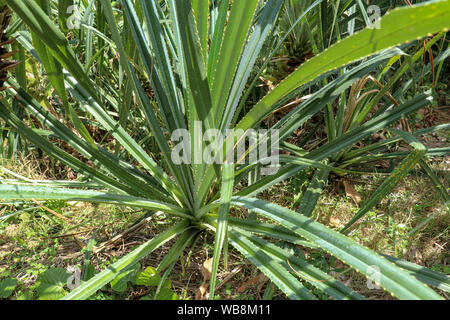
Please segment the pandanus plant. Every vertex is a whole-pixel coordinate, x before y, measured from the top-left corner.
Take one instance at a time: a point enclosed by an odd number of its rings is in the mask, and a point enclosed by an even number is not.
[[[438,299],[442,297],[427,285],[449,291],[449,277],[421,267],[380,255],[354,241],[341,232],[332,229],[309,218],[317,201],[316,193],[306,193],[297,212],[255,197],[276,184],[311,168],[324,172],[350,173],[355,172],[339,166],[338,156],[346,149],[345,160],[362,156],[355,144],[381,130],[391,130],[395,136],[390,143],[406,140],[414,150],[397,156],[402,162],[378,189],[362,210],[370,209],[417,163],[422,162],[427,150],[413,134],[390,128],[400,119],[428,105],[433,97],[428,93],[420,94],[334,135],[325,143],[309,151],[285,142],[290,135],[342,94],[354,83],[403,54],[398,45],[443,31],[450,26],[450,1],[435,1],[412,7],[393,10],[381,19],[379,28],[367,28],[340,41],[304,63],[248,110],[244,106],[256,81],[249,81],[266,39],[275,26],[283,0],[210,1],[206,0],[131,1],[123,0],[115,8],[108,0],[94,2],[103,19],[103,31],[96,30],[94,35],[111,44],[117,52],[122,74],[135,98],[159,152],[151,152],[132,137],[134,133],[125,123],[120,101],[104,96],[101,86],[93,81],[68,42],[62,22],[57,28],[52,19],[51,1],[5,0],[8,5],[31,31],[21,33],[21,43],[40,59],[74,129],[69,128],[36,101],[12,80],[8,82],[7,96],[0,103],[0,116],[13,128],[37,147],[78,172],[89,184],[84,185],[78,181],[0,183],[0,198],[6,200],[64,200],[114,204],[173,215],[178,222],[138,247],[69,293],[64,299],[85,299],[158,248],[176,238],[157,270],[169,274],[182,253],[200,233],[209,232],[215,235],[210,295],[214,299],[218,268],[230,245],[239,251],[291,299],[318,299],[312,292],[318,289],[333,299],[365,299],[362,295],[288,250],[283,244],[289,243],[334,256],[365,276],[372,277],[377,270],[376,282],[395,297],[403,299]],[[236,162],[228,157],[250,129],[258,129],[265,117],[307,88],[316,88],[306,101],[295,108],[268,132],[278,132],[265,141],[268,146],[278,146],[291,154],[279,156],[282,166],[273,174],[261,177],[256,174],[267,159]],[[172,149],[179,141],[169,141],[180,128],[188,131],[190,139],[183,145],[199,149],[201,154],[213,143],[202,143],[197,138],[213,128],[225,136],[218,144],[220,152],[213,154],[215,161],[174,161]],[[85,126],[86,118],[111,134],[122,152],[111,152],[97,143]],[[30,127],[13,113],[7,102],[11,96],[51,134],[51,138]],[[90,163],[66,153],[54,140],[66,142]],[[231,209],[249,211],[251,218],[238,218]],[[150,100],[144,87],[144,81],[150,81],[153,96]],[[318,179],[315,175],[311,181],[311,191]],[[308,10],[323,2],[317,0]]]

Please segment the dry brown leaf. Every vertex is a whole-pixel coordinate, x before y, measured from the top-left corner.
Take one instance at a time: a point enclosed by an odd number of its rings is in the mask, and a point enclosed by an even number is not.
[[[258,286],[258,290],[260,290],[265,282],[267,282],[268,278],[262,273],[260,273],[260,274],[253,278],[247,281],[243,284],[237,289],[237,292],[241,294],[242,293],[246,291],[247,291],[250,286]]]
[[[197,289],[195,297],[195,300],[202,300],[202,299],[205,294],[207,290],[208,286],[206,282],[203,282],[199,288]]]
[[[349,196],[359,207],[359,204],[362,199],[361,195],[355,190],[353,184],[352,184],[348,181],[344,180],[344,184],[346,195]]]
[[[205,260],[205,261],[202,265],[201,269],[201,273],[203,277],[203,282],[197,290],[196,293],[195,299],[197,300],[201,300],[205,294],[207,290],[208,286],[207,281],[209,281],[211,277],[212,268],[213,258],[212,258]]]
[[[410,259],[414,261],[414,262],[419,264],[423,263],[423,257],[422,253],[418,250],[416,246],[412,246],[410,250]]]
[[[380,160],[378,163],[379,166],[386,169],[390,168],[390,164],[389,161],[385,160]]]
[[[258,284],[257,289],[257,290],[258,295],[261,291],[266,282],[270,279],[265,276],[264,277],[260,283]]]
[[[333,226],[337,227],[341,227],[342,225],[341,221],[340,220],[340,219],[332,217],[330,217],[330,224]]]
[[[212,268],[213,258],[212,258],[205,260],[205,261],[202,266],[201,271],[202,275],[204,279],[204,281],[206,281],[210,280],[211,276]]]

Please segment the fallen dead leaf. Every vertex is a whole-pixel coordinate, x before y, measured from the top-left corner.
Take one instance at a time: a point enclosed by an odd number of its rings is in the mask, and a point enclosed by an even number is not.
[[[247,281],[240,286],[237,290],[237,292],[241,294],[242,293],[248,290],[249,287],[253,286],[257,286],[257,290],[260,291],[262,287],[268,280],[268,279],[262,272],[255,277]]]
[[[335,227],[341,227],[342,225],[341,221],[340,220],[340,219],[332,217],[330,217],[330,224]]]
[[[195,297],[195,300],[201,300],[204,296],[207,290],[208,286],[207,281],[209,281],[211,277],[213,258],[212,258],[205,260],[205,261],[202,266],[201,271],[203,277],[203,281],[199,288],[197,289]]]
[[[196,291],[195,300],[202,300],[202,299],[206,292],[208,287],[208,284],[205,282],[204,281]]]
[[[359,207],[359,204],[362,199],[361,195],[355,190],[353,184],[352,184],[348,181],[344,180],[344,184],[346,195],[349,196]]]
[[[201,272],[204,279],[204,281],[206,281],[210,280],[211,276],[212,268],[213,258],[212,258],[205,260],[205,261],[202,266]]]

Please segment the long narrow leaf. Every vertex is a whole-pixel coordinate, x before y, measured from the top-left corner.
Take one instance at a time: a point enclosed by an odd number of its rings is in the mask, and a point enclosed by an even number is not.
[[[232,203],[255,211],[291,230],[310,241],[318,245],[326,251],[334,255],[360,272],[368,276],[372,276],[372,271],[375,267],[379,269],[379,284],[400,299],[442,299],[438,294],[420,282],[410,277],[409,274],[403,271],[375,253],[341,234],[300,214],[279,206],[259,199],[240,197],[232,197]]]

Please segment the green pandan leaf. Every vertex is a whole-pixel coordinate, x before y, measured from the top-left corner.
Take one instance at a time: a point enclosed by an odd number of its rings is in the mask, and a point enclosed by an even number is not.
[[[87,268],[86,276],[86,280],[88,280],[95,276],[97,272],[94,266],[90,264]]]
[[[69,279],[72,275],[63,268],[52,268],[47,270],[40,275],[37,280],[38,285],[36,290],[39,300],[54,300],[58,299],[62,297],[66,294],[64,287],[66,286]]]
[[[17,286],[18,280],[13,278],[8,278],[6,279],[5,279],[0,282],[0,298],[8,298],[12,293],[14,291],[16,286]]]
[[[432,1],[411,7],[392,10],[379,21],[380,28],[366,28],[340,41],[304,63],[293,72],[272,90],[262,99],[243,117],[238,125],[240,129],[246,130],[259,122],[272,111],[278,101],[299,87],[315,79],[320,75],[366,57],[382,50],[444,30],[448,30],[450,18],[450,1]]]

